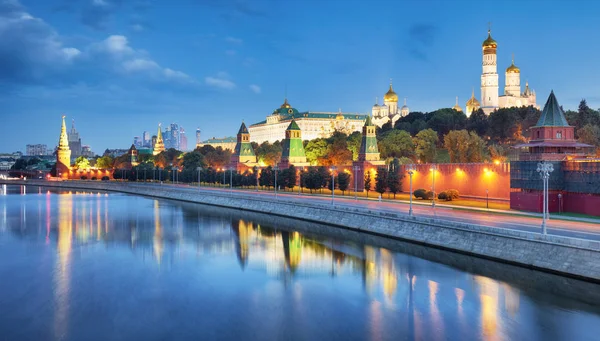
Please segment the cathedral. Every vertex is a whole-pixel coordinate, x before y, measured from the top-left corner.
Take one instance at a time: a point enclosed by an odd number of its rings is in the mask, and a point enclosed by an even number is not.
[[[535,91],[531,90],[526,82],[524,92],[521,92],[520,74],[520,70],[514,63],[514,56],[511,65],[505,70],[505,84],[503,96],[499,94],[499,78],[497,70],[497,43],[491,36],[491,30],[488,30],[488,37],[482,44],[483,60],[482,64],[481,87],[481,103],[476,99],[473,92],[471,97],[466,104],[467,109],[466,113],[468,117],[472,112],[481,108],[488,115],[499,108],[519,107],[532,106],[539,109],[539,107],[536,103],[536,96]]]
[[[406,103],[406,99],[404,100],[404,104],[399,110],[398,105],[398,95],[394,92],[391,81],[390,86],[388,92],[384,96],[384,105],[379,105],[377,99],[375,104],[372,109],[372,121],[376,126],[380,127],[391,121],[392,127],[398,119],[405,116],[409,114],[409,109]]]

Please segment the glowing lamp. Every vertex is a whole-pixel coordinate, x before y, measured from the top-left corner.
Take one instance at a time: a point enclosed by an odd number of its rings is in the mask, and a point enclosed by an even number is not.
[[[500,163],[500,161],[498,160],[494,160],[494,164],[499,165]]]

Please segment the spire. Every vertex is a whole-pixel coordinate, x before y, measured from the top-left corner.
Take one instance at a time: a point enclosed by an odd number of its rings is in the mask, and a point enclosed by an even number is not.
[[[459,105],[458,102],[458,96],[456,96],[456,101],[455,105],[458,106]]]
[[[65,149],[69,149],[68,138],[67,132],[66,129],[65,117],[63,114],[62,119],[62,121],[61,132],[59,140],[59,149],[63,150]]]
[[[407,104],[407,99],[405,96],[404,101],[404,106],[408,105]]]
[[[472,98],[476,97],[474,95],[474,86],[472,89]]]
[[[238,132],[238,134],[249,134],[249,132],[244,122],[243,121]]]
[[[569,125],[565,117],[565,115],[558,102],[552,90],[551,93],[544,107],[541,115],[536,125],[536,127],[548,126],[553,127],[568,127]]]
[[[364,126],[366,127],[371,126],[373,126],[372,119],[371,121],[371,116],[369,115],[367,115],[367,118],[366,118]]]
[[[75,121],[76,120],[72,119],[72,126],[71,131],[74,132],[75,130]]]
[[[159,123],[158,128],[157,137],[157,141],[160,140],[162,141],[163,138],[162,137],[161,123]]]

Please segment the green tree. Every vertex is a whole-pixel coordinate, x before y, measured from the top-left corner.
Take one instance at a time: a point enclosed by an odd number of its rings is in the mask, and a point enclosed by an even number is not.
[[[432,162],[435,158],[437,151],[436,146],[439,140],[437,132],[431,129],[426,129],[419,132],[415,137],[415,155],[420,161],[424,163],[428,163]]]
[[[381,138],[378,144],[379,149],[382,158],[386,159],[396,157],[414,157],[414,145],[413,140],[409,133],[403,130],[391,130],[382,134]]]
[[[96,161],[96,167],[100,169],[110,169],[112,168],[114,163],[114,159],[108,155],[103,155],[105,156],[99,157]]]
[[[364,188],[367,193],[367,199],[368,197],[369,191],[371,190],[372,186],[372,180],[370,171],[366,170],[365,174],[364,183]]]
[[[352,161],[352,152],[348,149],[347,138],[346,134],[339,132],[335,132],[331,137],[327,139],[328,144],[327,151],[326,155],[319,160],[320,164],[327,166],[333,166],[331,165],[340,166],[349,165]]]
[[[260,186],[265,187],[270,187],[274,185],[274,172],[271,166],[262,169],[260,173],[259,180],[259,182]]]
[[[257,158],[262,164],[269,166],[275,166],[280,160],[282,152],[282,147],[281,142],[277,141],[272,144],[266,141],[259,145],[256,152]]]
[[[481,108],[472,113],[468,118],[466,124],[466,129],[469,131],[475,131],[478,135],[482,136],[486,134],[488,130],[489,126],[488,121],[488,117]]]
[[[90,165],[89,161],[86,157],[82,156],[76,158],[74,167],[77,169],[86,169],[90,167]]]
[[[318,164],[318,160],[326,156],[328,149],[328,144],[326,139],[322,138],[318,138],[309,141],[305,147],[305,153],[308,161],[313,166]]]
[[[430,113],[431,116],[427,122],[428,127],[437,132],[441,136],[445,135],[451,130],[455,130],[464,129],[466,125],[467,117],[463,112],[459,112],[453,109],[443,108]]]
[[[25,159],[21,158],[20,158],[18,159],[17,159],[11,168],[11,170],[25,170],[27,166],[27,162]]]
[[[593,146],[600,147],[600,126],[591,124],[587,124],[581,128],[577,130],[578,141],[582,143],[588,144]]]
[[[197,167],[200,167],[205,168],[206,164],[204,160],[204,156],[198,150],[194,150],[183,155],[183,159],[182,164],[184,169],[187,170],[196,171]]]
[[[387,188],[387,169],[384,167],[379,167],[377,171],[377,172],[375,180],[375,191],[381,194],[381,195],[386,192]]]
[[[387,178],[387,186],[389,190],[393,195],[395,200],[396,194],[400,191],[401,185],[401,181],[402,177],[400,173],[400,161],[396,158],[390,163]]]
[[[287,172],[281,174],[284,181],[284,184],[286,188],[292,189],[295,187],[297,180],[297,174],[296,169],[292,164],[288,169],[284,170]]]
[[[475,132],[470,132],[470,133],[463,129],[464,130],[453,130],[444,136],[444,146],[448,152],[451,163],[460,163],[483,162],[485,158],[486,145],[485,141],[478,136]]]
[[[410,133],[413,137],[421,131],[427,129],[427,124],[425,120],[419,119],[411,123]]]
[[[354,161],[358,159],[358,154],[360,150],[360,146],[362,141],[362,136],[361,132],[353,132],[352,134],[348,136],[347,141],[347,147],[352,153],[352,160],[355,160]]]
[[[467,150],[467,155],[466,159],[468,163],[476,163],[483,162],[486,158],[487,143],[478,135],[473,131],[469,133],[469,146]]]
[[[337,177],[338,187],[341,190],[344,195],[345,193],[345,192],[348,188],[350,183],[350,179],[351,177],[349,173],[343,172],[339,172]]]

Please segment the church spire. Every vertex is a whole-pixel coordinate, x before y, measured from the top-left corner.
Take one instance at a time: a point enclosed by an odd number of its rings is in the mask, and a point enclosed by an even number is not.
[[[65,116],[63,114],[62,119],[62,124],[60,136],[59,140],[59,144],[58,148],[61,150],[68,150],[69,148],[67,131],[66,130]]]

